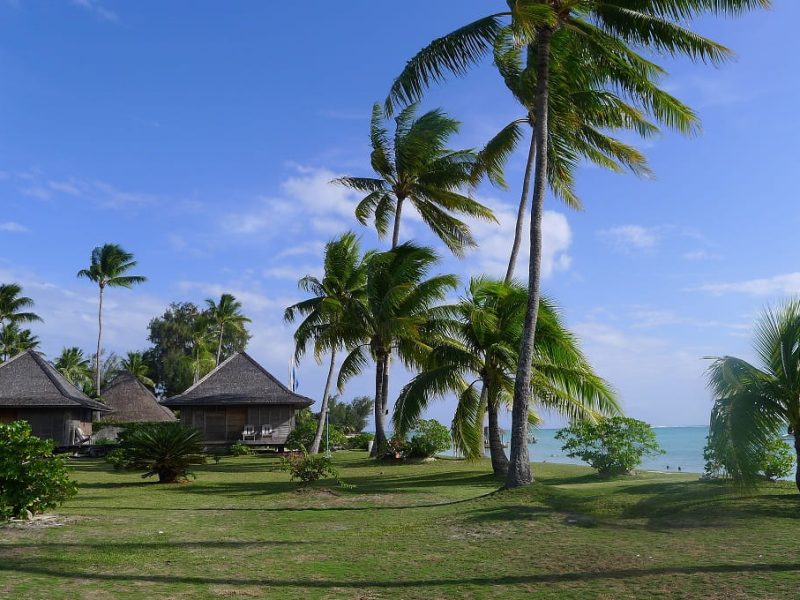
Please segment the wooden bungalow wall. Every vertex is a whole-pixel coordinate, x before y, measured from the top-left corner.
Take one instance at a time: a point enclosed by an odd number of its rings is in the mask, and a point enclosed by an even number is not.
[[[75,429],[80,428],[84,434],[88,435],[92,434],[92,411],[84,409],[64,409],[50,408],[42,409],[20,408],[0,408],[0,423],[24,420],[30,424],[34,435],[43,439],[54,439],[58,447],[70,446],[75,442]]]
[[[182,424],[198,429],[203,435],[204,440],[208,442],[233,442],[241,439],[242,431],[246,425],[252,425],[260,435],[263,424],[272,427],[272,436],[263,441],[280,445],[284,444],[288,435],[294,427],[294,407],[287,405],[268,406],[183,407],[179,410]]]

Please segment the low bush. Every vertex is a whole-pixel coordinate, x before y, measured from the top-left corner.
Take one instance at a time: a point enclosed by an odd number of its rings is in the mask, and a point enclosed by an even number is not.
[[[312,446],[317,427],[318,422],[310,412],[306,410],[305,413],[299,413],[294,428],[287,438],[286,449],[299,450],[302,448],[308,449]],[[339,449],[347,447],[348,440],[345,434],[336,426],[330,424],[328,434],[328,442],[331,450]],[[326,432],[324,431],[319,449],[324,450],[326,446]]]
[[[246,456],[253,455],[254,453],[253,449],[249,446],[241,442],[237,442],[229,447],[230,453],[234,456]]]
[[[33,435],[29,424],[25,421],[17,421],[7,424],[0,424],[0,521],[12,518],[24,518],[56,507],[77,492],[77,485],[68,478],[67,457],[54,455],[55,443],[51,440],[43,440]]]
[[[121,448],[118,447],[108,452],[105,456],[105,461],[111,465],[115,470],[120,471],[125,469],[125,451]]]
[[[334,466],[331,458],[322,454],[309,454],[303,449],[301,453],[291,454],[283,459],[283,469],[288,471],[292,480],[299,480],[301,487],[307,486],[327,476],[334,478],[340,487],[349,488],[354,487],[341,481],[338,471]]]
[[[451,439],[449,430],[443,425],[435,420],[419,420],[412,431],[411,436],[406,445],[404,453],[407,457],[414,458],[428,458],[432,457],[436,454],[448,450],[451,446]]]
[[[766,446],[761,449],[761,454],[753,464],[757,467],[757,475],[771,481],[787,477],[791,474],[794,464],[794,453],[789,445],[782,439],[776,435]],[[704,477],[708,479],[728,478],[730,470],[728,464],[733,458],[725,440],[716,440],[716,444],[708,437],[704,450],[704,458],[705,462]]]
[[[347,448],[352,449],[367,450],[369,441],[374,440],[374,434],[370,433],[360,433],[351,437],[347,438]]]

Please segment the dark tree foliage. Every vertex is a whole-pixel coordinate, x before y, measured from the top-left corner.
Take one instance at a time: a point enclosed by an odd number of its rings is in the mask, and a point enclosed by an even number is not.
[[[157,385],[156,390],[165,397],[181,393],[191,386],[194,380],[194,368],[192,356],[197,322],[206,321],[210,329],[212,325],[207,309],[203,311],[191,302],[175,302],[170,304],[164,314],[149,321],[149,340],[153,346],[144,353],[144,359]],[[240,330],[226,330],[223,339],[221,361],[237,352],[245,350],[251,336],[244,328]]]
[[[339,402],[338,397],[331,398],[329,402],[329,420],[330,424],[339,428],[345,433],[350,434],[359,433],[365,428],[368,418],[372,412],[374,404],[374,400],[370,397],[366,396],[360,396],[355,398],[349,403]]]

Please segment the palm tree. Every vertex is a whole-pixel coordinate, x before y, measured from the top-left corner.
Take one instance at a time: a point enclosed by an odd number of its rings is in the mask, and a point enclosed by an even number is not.
[[[218,339],[216,355],[216,366],[220,363],[222,354],[223,344],[223,339],[226,331],[246,332],[245,324],[253,321],[241,313],[242,305],[233,295],[223,292],[218,303],[211,299],[206,299],[207,309],[210,319],[218,331]]]
[[[91,382],[91,365],[90,360],[86,357],[81,349],[77,347],[65,347],[56,359],[54,364],[56,369],[72,384],[82,389]]]
[[[691,31],[682,24],[706,12],[717,14],[736,13],[756,7],[769,7],[770,0],[645,0],[633,3],[623,0],[590,0],[566,3],[561,0],[508,0],[506,6],[510,8],[483,18],[436,40],[411,60],[393,85],[387,103],[387,112],[391,112],[396,102],[417,102],[428,84],[442,79],[448,71],[462,76],[493,47],[499,33],[508,22],[516,36],[534,49],[532,56],[535,63],[533,124],[536,150],[533,159],[533,179],[528,280],[529,293],[515,384],[512,418],[511,463],[506,482],[507,487],[526,485],[532,481],[527,445],[527,422],[531,393],[529,383],[531,377],[540,289],[543,204],[550,171],[549,107],[559,99],[551,96],[551,66],[554,76],[559,70],[554,64],[554,35],[569,35],[588,52],[612,61],[621,52],[629,52],[630,45],[661,54],[685,55],[694,60],[721,62],[731,54],[728,49]]]
[[[30,298],[22,295],[22,287],[14,283],[9,284],[0,284],[0,328],[9,323],[28,323],[42,320],[36,313],[30,312],[25,312],[21,309],[31,308],[35,302]]]
[[[191,346],[191,359],[194,373],[193,382],[196,383],[216,366],[215,356],[212,350],[216,342],[215,332],[211,328],[212,322],[207,313],[200,313],[193,322],[190,334]]]
[[[800,344],[800,300],[790,300],[776,309],[767,309],[757,324],[754,346],[761,365],[753,365],[742,359],[729,356],[716,358],[708,370],[707,376],[714,398],[710,430],[710,444],[718,448],[726,447],[727,471],[737,480],[746,484],[753,482],[758,471],[758,462],[765,448],[780,430],[787,430],[793,436],[796,453],[800,460]],[[800,492],[800,468],[795,482]]]
[[[155,387],[155,383],[149,376],[150,369],[144,360],[144,355],[140,352],[128,352],[125,358],[120,361],[120,367],[133,375],[143,384],[151,388]]]
[[[400,112],[396,119],[395,133],[392,140],[383,124],[384,114],[379,104],[373,107],[370,137],[372,146],[371,163],[378,178],[358,177],[341,177],[334,182],[367,194],[356,208],[356,217],[365,226],[371,217],[378,233],[383,238],[392,222],[392,249],[399,244],[401,217],[404,204],[408,202],[415,208],[423,220],[454,254],[461,255],[465,247],[476,245],[468,226],[453,214],[461,214],[487,220],[495,220],[492,211],[461,192],[462,188],[472,185],[478,162],[478,155],[470,150],[455,151],[447,149],[447,141],[459,130],[459,123],[439,110],[432,110],[416,118],[417,105],[410,105]]]
[[[29,329],[21,329],[17,323],[12,322],[0,327],[0,362],[4,362],[10,358],[18,354],[27,350],[34,350],[38,348],[40,344],[39,338],[33,334]]]
[[[126,251],[119,245],[110,243],[94,248],[91,255],[90,267],[79,271],[77,276],[86,278],[98,285],[99,291],[97,349],[95,355],[95,394],[99,394],[101,387],[101,371],[100,367],[102,328],[102,312],[105,287],[116,287],[129,288],[147,281],[145,277],[125,274],[137,265],[132,254]]]
[[[467,296],[455,306],[455,317],[450,326],[450,335],[435,346],[423,371],[405,386],[395,407],[393,425],[400,434],[408,432],[433,398],[454,394],[459,398],[452,429],[455,446],[469,459],[483,456],[483,424],[487,411],[489,416],[489,444],[493,470],[496,475],[506,475],[508,461],[502,446],[497,410],[510,399],[513,391],[518,349],[527,301],[527,291],[523,286],[475,277],[470,283]],[[534,362],[537,369],[530,385],[538,406],[557,412],[571,420],[594,419],[599,416],[620,414],[620,408],[608,384],[595,374],[580,350],[576,340],[566,329],[552,303],[543,298],[537,326],[537,344]],[[532,409],[529,420],[536,422],[539,418]]]
[[[305,317],[295,332],[295,358],[299,360],[306,351],[309,344],[313,341],[315,358],[319,362],[323,353],[330,352],[330,362],[322,399],[320,417],[309,453],[318,454],[330,398],[330,390],[336,364],[337,353],[345,343],[343,323],[352,303],[363,300],[366,284],[366,261],[369,257],[362,257],[359,241],[355,234],[349,232],[326,244],[324,256],[324,273],[321,281],[309,274],[297,283],[302,290],[311,293],[313,297],[288,307],[284,315],[286,322],[293,322],[299,314]]]
[[[439,257],[433,250],[408,242],[399,245],[393,250],[373,255],[368,262],[365,300],[352,304],[347,316],[343,337],[348,340],[350,351],[341,364],[337,386],[341,392],[346,382],[364,369],[370,357],[376,363],[375,396],[374,410],[376,434],[373,455],[380,455],[386,448],[386,417],[389,406],[389,384],[390,356],[394,351],[408,367],[421,366],[441,332],[447,309],[437,306],[450,290],[457,286],[457,278],[453,275],[428,276]]]

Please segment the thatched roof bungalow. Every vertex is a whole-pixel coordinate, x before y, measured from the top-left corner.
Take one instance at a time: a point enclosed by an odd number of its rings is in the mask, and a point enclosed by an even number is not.
[[[92,434],[92,422],[99,413],[110,412],[110,408],[90,398],[68,381],[47,361],[34,351],[28,350],[0,365],[0,422],[11,422],[17,420],[25,420],[29,422],[34,433],[37,437],[54,439],[58,447],[72,446],[81,442],[81,433],[87,436]]]
[[[135,376],[127,371],[122,371],[101,391],[101,398],[106,405],[112,409],[113,413],[101,417],[98,421],[118,423],[159,422],[177,421],[174,413],[159,403],[151,391]]]
[[[186,391],[163,402],[166,406],[180,411],[180,421],[201,431],[207,443],[231,443],[237,441],[249,442],[282,448],[288,435],[294,427],[296,411],[312,405],[313,400],[292,392],[244,352],[233,355]]]

